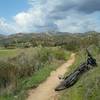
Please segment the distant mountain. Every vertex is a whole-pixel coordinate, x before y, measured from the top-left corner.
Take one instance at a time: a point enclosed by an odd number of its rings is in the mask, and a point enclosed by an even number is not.
[[[2,45],[6,43],[12,44],[16,43],[16,41],[19,43],[24,43],[32,41],[36,41],[34,42],[39,41],[50,41],[54,40],[58,41],[59,40],[63,41],[63,39],[67,40],[69,38],[73,38],[71,39],[76,38],[76,40],[79,36],[79,38],[82,37],[89,36],[95,34],[99,35],[97,36],[100,37],[100,34],[98,32],[92,31],[87,32],[83,33],[75,33],[75,34],[67,32],[59,32],[51,31],[53,32],[48,32],[34,33],[19,33],[8,35],[4,35],[0,34],[0,45]]]
[[[7,35],[0,34],[0,38],[5,38],[6,36]]]

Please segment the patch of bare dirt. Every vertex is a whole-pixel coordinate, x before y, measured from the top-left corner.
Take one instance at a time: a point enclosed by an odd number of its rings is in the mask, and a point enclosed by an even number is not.
[[[61,66],[55,71],[51,72],[50,76],[47,78],[47,80],[42,83],[35,89],[29,91],[29,95],[27,99],[28,100],[58,100],[58,95],[59,97],[58,92],[54,92],[56,91],[54,90],[56,86],[60,83],[61,79],[60,81],[58,77],[60,74],[62,76],[67,72],[69,67],[74,63],[75,59],[75,54],[73,53],[72,52],[71,56],[68,61]]]

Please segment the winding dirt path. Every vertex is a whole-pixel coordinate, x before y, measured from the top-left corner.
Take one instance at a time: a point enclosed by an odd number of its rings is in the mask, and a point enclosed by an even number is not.
[[[47,79],[47,80],[42,83],[35,89],[29,91],[29,95],[27,99],[28,100],[59,100],[57,99],[58,93],[54,91],[55,87],[59,84],[61,80],[60,81],[58,77],[59,75],[63,75],[68,71],[68,67],[69,67],[74,63],[75,59],[75,54],[73,53],[72,52],[71,56],[68,61],[61,66],[55,71],[51,72],[51,74]]]

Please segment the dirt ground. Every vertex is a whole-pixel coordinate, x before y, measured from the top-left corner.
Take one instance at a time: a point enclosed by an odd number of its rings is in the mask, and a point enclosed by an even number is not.
[[[28,94],[30,95],[28,97],[27,100],[58,100],[59,93],[54,90],[56,86],[60,83],[61,80],[59,80],[58,76],[62,75],[60,76],[62,76],[67,72],[69,67],[74,63],[75,59],[75,54],[73,53],[72,52],[71,56],[68,61],[59,67],[58,68],[56,71],[51,72],[50,76],[47,78],[47,80],[40,84],[36,89],[30,90]]]

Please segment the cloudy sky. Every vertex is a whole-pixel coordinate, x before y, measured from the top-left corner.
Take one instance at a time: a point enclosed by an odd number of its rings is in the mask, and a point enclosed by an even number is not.
[[[95,31],[99,31],[100,33],[100,0],[0,0],[0,33],[3,34],[9,34],[21,32],[37,32],[52,31],[71,32],[78,32]]]

